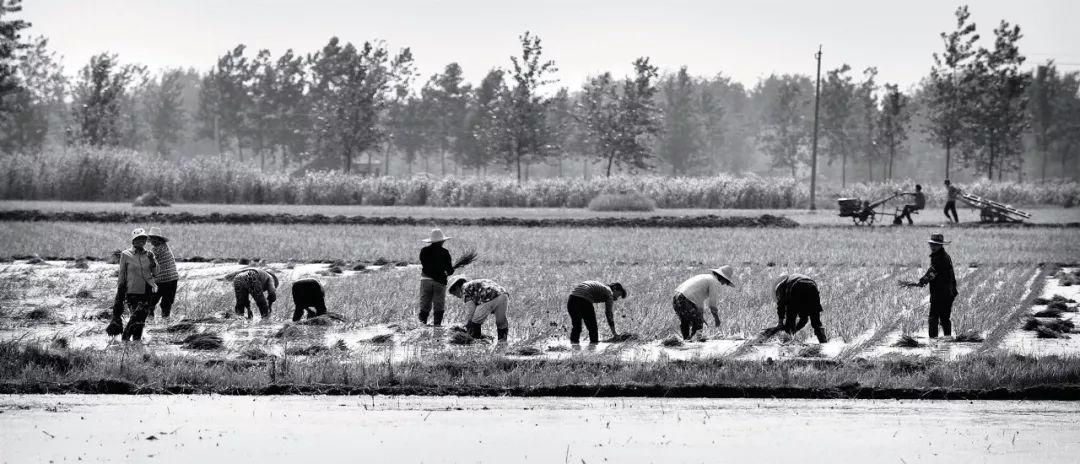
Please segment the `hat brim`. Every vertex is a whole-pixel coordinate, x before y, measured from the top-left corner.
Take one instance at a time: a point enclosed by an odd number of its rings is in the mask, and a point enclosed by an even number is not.
[[[425,243],[440,243],[451,239],[452,237],[447,236],[440,240],[422,239],[421,241]]]
[[[951,241],[939,241],[927,240],[927,243],[932,244],[944,245],[951,244]]]
[[[157,238],[167,242],[170,240],[166,237],[161,235],[156,235],[148,234],[147,237],[150,238]]]
[[[710,270],[714,275],[721,279],[729,285],[734,286],[734,282],[731,278],[724,275],[717,270]]]

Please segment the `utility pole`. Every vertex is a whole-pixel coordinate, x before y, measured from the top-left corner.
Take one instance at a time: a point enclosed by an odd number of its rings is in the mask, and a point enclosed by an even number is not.
[[[809,208],[811,211],[816,210],[815,198],[816,186],[816,166],[818,142],[820,83],[821,58],[822,54],[820,44],[819,49],[815,55],[817,63],[815,92],[814,109],[814,119],[812,143],[811,175],[810,204]]]

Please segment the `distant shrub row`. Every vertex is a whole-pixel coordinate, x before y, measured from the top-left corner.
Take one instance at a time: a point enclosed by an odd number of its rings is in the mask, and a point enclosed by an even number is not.
[[[178,162],[156,162],[141,154],[122,150],[70,149],[66,152],[51,152],[38,157],[14,155],[0,157],[0,199],[104,201],[130,201],[144,192],[157,192],[165,201],[194,203],[413,205],[491,207],[585,207],[600,194],[638,194],[654,201],[658,208],[806,208],[809,188],[789,178],[723,175],[704,178],[675,178],[651,176],[580,179],[535,179],[519,185],[512,179],[500,177],[457,177],[437,178],[419,175],[409,178],[359,176],[334,172],[309,174],[294,178],[282,173],[262,172],[247,165],[216,157],[197,157]],[[978,182],[960,187],[974,193],[1012,204],[1072,206],[1080,203],[1080,184],[1074,182],[1026,184]],[[855,196],[873,199],[882,197],[899,188],[910,190],[912,183],[857,184],[843,192],[818,192],[818,206],[832,208],[839,196]],[[930,205],[943,203],[943,190],[939,181],[926,186]]]

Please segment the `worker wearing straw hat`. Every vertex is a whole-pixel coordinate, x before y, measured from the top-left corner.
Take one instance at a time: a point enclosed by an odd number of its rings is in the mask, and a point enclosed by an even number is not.
[[[443,247],[445,241],[452,238],[445,235],[441,229],[436,228],[431,231],[430,237],[421,241],[429,244],[421,249],[419,257],[421,265],[421,278],[419,296],[419,312],[418,317],[421,323],[427,324],[429,316],[433,313],[433,326],[441,326],[445,308],[445,296],[448,276],[453,275],[454,269],[450,252]]]
[[[819,343],[826,343],[827,339],[820,317],[822,310],[818,288],[816,282],[808,276],[796,273],[794,274],[783,274],[779,277],[775,286],[775,297],[777,305],[777,314],[779,319],[778,328],[783,329],[788,335],[794,335],[809,322]]]
[[[930,310],[928,320],[928,333],[930,338],[937,338],[939,324],[945,337],[951,336],[951,312],[954,299],[958,294],[953,265],[950,255],[946,252],[944,246],[952,242],[945,240],[943,234],[936,233],[931,235],[927,242],[931,251],[930,258],[930,266],[918,282],[900,282],[903,287],[923,287],[929,285],[930,297]]]
[[[171,249],[168,244],[169,240],[158,227],[151,227],[148,236],[152,248],[152,252],[156,259],[158,265],[154,276],[159,289],[152,296],[149,306],[149,317],[153,318],[155,307],[160,303],[161,309],[160,313],[163,320],[169,320],[176,293],[179,276]]]
[[[148,238],[143,228],[137,228],[132,232],[131,247],[120,254],[118,277],[118,293],[123,295],[123,304],[114,306],[112,319],[106,330],[108,335],[113,336],[120,334],[122,329],[122,341],[141,340],[142,335],[151,297],[158,289],[154,276],[157,265],[153,252],[144,249]],[[126,326],[123,325],[123,311],[125,306],[132,312]]]
[[[673,308],[680,321],[680,330],[683,338],[688,340],[701,330],[704,323],[704,307],[708,307],[714,318],[715,323],[719,326],[718,304],[723,285],[734,287],[733,269],[726,265],[716,269],[712,269],[710,273],[697,275],[685,281],[676,288],[673,298]]]

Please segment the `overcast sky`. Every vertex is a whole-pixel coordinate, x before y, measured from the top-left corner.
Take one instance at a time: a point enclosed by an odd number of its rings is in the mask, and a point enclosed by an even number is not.
[[[153,69],[180,67],[210,68],[221,53],[241,42],[252,49],[268,48],[276,55],[289,48],[305,53],[319,49],[333,35],[352,42],[382,39],[392,48],[411,47],[421,73],[426,77],[453,60],[461,64],[469,81],[477,82],[490,67],[507,65],[518,48],[517,36],[527,29],[541,35],[546,55],[558,63],[560,84],[578,88],[586,76],[607,70],[625,76],[634,57],[648,56],[665,71],[687,65],[692,75],[724,74],[749,85],[773,72],[814,74],[813,54],[819,43],[824,47],[823,71],[848,62],[855,70],[877,65],[881,82],[897,82],[906,88],[928,72],[932,53],[941,49],[939,33],[954,28],[953,10],[962,2],[941,0],[695,1],[673,0],[554,0],[518,1],[464,0],[448,1],[426,0],[25,0],[23,17],[33,23],[30,34],[48,36],[52,48],[62,54],[69,74],[87,62],[91,55],[105,51],[117,53],[123,62],[139,62]],[[1053,57],[1069,70],[1080,69],[1080,0],[980,0],[970,2],[973,18],[986,38],[1002,18],[1023,26],[1021,48],[1031,63]]]

